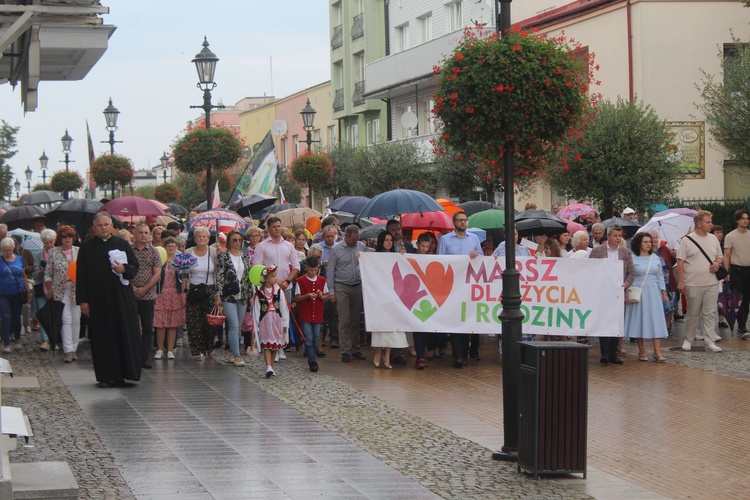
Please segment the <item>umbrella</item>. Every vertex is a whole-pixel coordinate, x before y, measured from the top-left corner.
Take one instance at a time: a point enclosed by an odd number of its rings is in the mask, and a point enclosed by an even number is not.
[[[439,198],[435,200],[442,206],[443,206],[445,211],[452,216],[455,213],[462,210],[458,205],[447,199],[443,198]]]
[[[698,211],[687,208],[675,208],[671,209],[666,209],[661,211],[654,214],[653,217],[658,217],[666,215],[672,213],[693,217],[697,214]]]
[[[602,221],[602,223],[607,230],[611,224],[618,224],[623,228],[624,238],[628,239],[633,237],[641,226],[637,221],[635,221],[619,217],[615,217]]]
[[[552,235],[561,233],[567,230],[567,226],[565,221],[559,221],[547,218],[528,218],[516,222],[515,226],[519,234],[523,236],[535,235]]]
[[[332,212],[346,212],[355,214],[359,214],[364,207],[371,199],[363,196],[345,196],[336,199],[326,207]]]
[[[467,232],[469,232],[474,234],[479,237],[480,242],[484,242],[487,238],[487,233],[484,229],[476,228],[467,228]]]
[[[215,234],[219,221],[232,221],[228,224],[234,223],[235,228],[244,233],[248,229],[249,225],[241,216],[234,212],[223,209],[214,209],[214,210],[203,212],[194,217],[189,220],[187,225],[190,232],[194,231],[196,227],[205,227]]]
[[[166,211],[162,208],[158,202],[145,198],[133,196],[126,196],[111,200],[101,207],[97,212],[106,212],[111,215],[124,216],[151,216],[168,215]]]
[[[503,228],[505,224],[505,213],[503,210],[495,209],[489,209],[469,216],[468,226],[473,228],[492,229],[496,229]]]
[[[595,211],[595,209],[586,204],[580,203],[574,203],[566,206],[560,209],[557,214],[560,218],[565,219],[574,219],[578,217]]]
[[[49,337],[50,343],[52,347],[54,358],[54,345],[56,347],[57,339],[61,338],[62,316],[64,306],[63,302],[50,299],[48,299],[42,307],[36,312],[36,316],[42,327]]]
[[[587,232],[586,228],[581,224],[578,223],[571,220],[566,222],[568,233],[573,236],[576,232],[581,231]]]
[[[6,211],[11,209],[14,208],[13,206],[7,203],[3,203],[1,204],[0,205],[0,210],[6,210]]]
[[[566,223],[567,221],[550,211],[534,209],[532,210],[527,210],[520,212],[515,215],[515,220],[518,221],[530,219],[545,219],[555,221],[562,223]]]
[[[196,206],[196,210],[200,212],[201,211],[205,211],[207,206],[206,201],[202,202]],[[226,208],[227,204],[223,202],[220,202],[220,208]]]
[[[662,204],[655,204],[650,207],[650,210],[657,212],[668,210],[668,208],[666,205]]]
[[[169,209],[170,213],[176,216],[183,215],[188,215],[189,213],[187,209],[181,205],[176,203],[168,203],[167,205]]]
[[[268,214],[277,213],[286,210],[296,208],[307,208],[303,205],[292,203],[282,203],[277,205],[273,205],[264,212],[264,219]]]
[[[40,251],[43,247],[43,245],[39,233],[27,231],[22,229],[15,229],[8,232],[9,235],[16,236],[16,235],[22,238],[23,243],[22,245],[24,249],[34,252]]]
[[[403,189],[395,189],[375,196],[368,202],[359,214],[360,217],[373,216],[384,216],[409,213],[418,213],[436,211],[444,211],[443,207],[432,197],[422,192],[418,191]]]
[[[730,327],[730,331],[734,331],[734,324],[742,301],[743,295],[742,293],[733,289],[730,282],[724,282],[720,293],[718,299],[719,314],[723,315]]]
[[[258,212],[265,208],[274,204],[278,198],[271,195],[263,194],[252,194],[243,197],[231,204],[229,208],[234,211],[243,216],[251,216],[251,214]]]
[[[23,226],[25,222],[29,222],[35,219],[43,219],[45,216],[45,211],[37,205],[23,205],[9,210],[0,218],[0,223],[4,223],[8,225],[9,228],[17,228]]]
[[[23,196],[21,199],[21,205],[33,205],[50,204],[64,201],[64,198],[56,192],[47,190],[39,190]]]
[[[675,213],[671,213],[660,217],[654,216],[643,226],[636,231],[643,232],[654,230],[658,231],[659,239],[666,241],[671,248],[673,243],[680,240],[684,236],[690,232],[694,227],[694,220],[692,216],[682,215]]]
[[[277,212],[266,217],[266,220],[271,217],[278,217],[281,221],[282,226],[292,228],[295,223],[301,223],[304,225],[305,221],[310,217],[319,217],[323,214],[313,209],[309,208],[294,208]]]
[[[401,218],[401,224],[403,229],[441,231],[441,232],[454,230],[451,215],[444,211],[434,211],[436,212],[412,213],[404,214]]]
[[[368,239],[377,238],[380,233],[386,230],[386,224],[375,224],[366,228],[360,232],[360,239]]]
[[[483,211],[493,209],[497,209],[502,210],[505,208],[503,206],[495,204],[485,201],[474,200],[458,204],[457,206],[466,213],[467,216],[470,216],[476,213]]]
[[[68,224],[76,227],[78,233],[82,238],[92,225],[94,216],[103,205],[99,201],[88,199],[69,199],[47,212],[46,217],[49,224]]]
[[[343,212],[337,212],[336,215],[339,219],[340,225],[342,228],[347,225],[355,223],[358,227],[363,228],[369,227],[377,223],[370,218],[360,218],[356,215],[351,213]]]
[[[188,271],[192,266],[197,265],[197,258],[195,255],[187,253],[179,253],[174,256],[173,263],[172,261],[171,265],[174,269],[182,271]]]

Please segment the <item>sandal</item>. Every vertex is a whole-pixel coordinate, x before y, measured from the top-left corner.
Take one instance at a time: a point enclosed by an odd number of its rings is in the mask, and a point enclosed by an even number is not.
[[[666,358],[663,355],[659,356],[658,357],[656,353],[654,353],[653,356],[654,361],[657,362],[666,362]]]
[[[647,354],[644,354],[640,355],[639,353],[639,361],[647,362],[649,359]]]
[[[203,354],[199,354],[193,357],[197,361],[201,361],[205,360],[205,356]]]

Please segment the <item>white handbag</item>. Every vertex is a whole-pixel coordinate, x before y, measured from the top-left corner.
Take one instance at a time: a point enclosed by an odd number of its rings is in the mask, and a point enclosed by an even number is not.
[[[642,287],[632,287],[627,290],[627,298],[630,303],[639,303],[641,298],[642,292]],[[649,265],[647,269],[647,272],[642,283],[645,284],[648,275],[650,271],[650,269],[653,259],[653,253],[652,253],[649,261]]]

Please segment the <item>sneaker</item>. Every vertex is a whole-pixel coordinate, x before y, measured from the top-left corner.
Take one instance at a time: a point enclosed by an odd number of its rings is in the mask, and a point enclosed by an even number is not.
[[[309,363],[309,370],[312,372],[318,372],[319,368],[318,363],[313,361]]]
[[[248,356],[252,355],[253,352],[251,347],[247,347],[246,351],[245,351]]]
[[[681,349],[684,351],[691,351],[692,345],[690,341],[685,340],[682,345]]]
[[[742,340],[746,340],[750,339],[750,332],[746,331],[744,332],[739,332],[737,333],[741,333],[740,337]]]
[[[175,355],[173,351],[168,351],[167,355],[167,359],[170,360],[176,360]]]
[[[11,349],[10,345],[6,345],[8,346],[4,346],[2,350],[3,353],[8,353],[12,352],[12,347]]]
[[[275,352],[275,362],[279,362],[279,352],[277,349]]]
[[[705,346],[706,351],[715,352],[721,352],[722,350],[721,348],[717,346],[713,343],[709,344],[706,344],[706,348]]]
[[[342,362],[343,362],[347,363],[351,361],[351,355],[348,353],[343,353],[342,356]]]
[[[284,350],[277,350],[277,361],[280,360],[286,360],[287,358]]]
[[[177,339],[176,340],[175,347],[183,347],[183,339],[179,338]]]
[[[276,375],[273,369],[269,364],[266,369],[265,376],[267,378],[275,377]]]
[[[352,358],[360,360],[366,360],[366,357],[360,352],[356,352],[351,355]]]
[[[158,350],[155,352],[154,359],[155,359],[159,360],[163,358],[163,350]]]
[[[237,355],[235,356],[234,357],[234,363],[233,361],[234,366],[239,366],[237,367],[245,366],[245,363],[241,356],[242,355]]]

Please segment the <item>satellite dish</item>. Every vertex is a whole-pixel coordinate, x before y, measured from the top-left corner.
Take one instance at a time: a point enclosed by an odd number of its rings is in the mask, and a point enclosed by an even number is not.
[[[487,4],[482,1],[479,1],[472,6],[469,17],[472,22],[477,25],[486,25],[491,23],[493,13],[492,12],[492,8]]]
[[[277,136],[283,136],[287,131],[288,127],[286,122],[282,119],[277,119],[272,123],[271,128],[272,133]]]
[[[402,114],[400,121],[402,126],[407,129],[411,129],[417,126],[418,121],[418,117],[413,111],[409,110]]]

